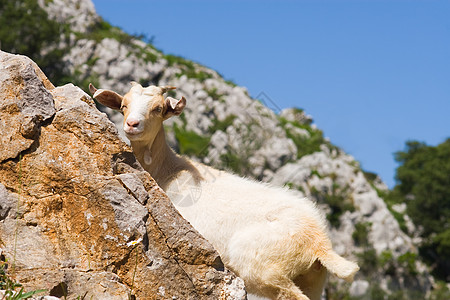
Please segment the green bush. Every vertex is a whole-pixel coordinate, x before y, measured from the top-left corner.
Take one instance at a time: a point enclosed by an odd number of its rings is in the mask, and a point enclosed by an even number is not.
[[[355,242],[356,246],[362,247],[366,247],[369,246],[369,241],[368,236],[370,231],[371,223],[367,222],[363,223],[356,223],[355,226],[355,230],[352,235],[352,237]]]
[[[196,133],[192,131],[188,131],[174,123],[173,129],[175,134],[175,138],[177,139],[179,148],[179,152],[183,155],[194,156],[201,158],[205,157],[208,153],[208,146],[210,142],[210,138],[201,136]]]
[[[210,96],[212,99],[217,100],[223,100],[223,95],[218,93],[217,92],[217,88],[211,88],[213,89],[206,90],[206,91],[209,97]]]
[[[7,265],[6,260],[2,255],[2,259],[0,261],[0,290],[4,291],[4,295],[2,299],[9,300],[15,300],[30,299],[33,295],[44,292],[47,290],[37,290],[28,292],[24,292],[23,286],[19,283],[14,281],[9,275],[7,271]]]
[[[377,178],[379,176],[375,173],[366,171],[362,171],[364,176],[368,182],[372,184]]]
[[[340,186],[334,183],[330,192],[320,191],[313,187],[310,189],[312,197],[313,197],[320,203],[325,203],[330,207],[331,211],[327,216],[327,219],[333,227],[338,228],[340,225],[340,218],[344,212],[348,211],[353,212],[355,208],[352,202],[348,197],[348,186],[343,188],[339,187]]]
[[[405,254],[401,255],[398,259],[399,264],[407,270],[410,275],[414,275],[413,276],[418,274],[416,267],[417,254],[410,252],[406,252]]]
[[[235,115],[229,115],[222,121],[217,120],[219,119],[212,119],[213,123],[209,128],[209,132],[213,133],[219,130],[225,132],[227,127],[231,126],[236,117]]]
[[[396,172],[397,184],[386,199],[390,203],[407,203],[407,213],[416,225],[422,228],[421,236],[423,241],[420,247],[420,254],[433,266],[433,274],[443,281],[450,281],[450,165],[450,139],[437,146],[428,146],[424,143],[413,141],[406,142],[406,150],[395,153],[395,158],[400,164]]]
[[[293,141],[297,148],[297,158],[300,158],[306,155],[316,152],[320,151],[320,146],[323,144],[330,144],[326,142],[323,136],[323,132],[319,129],[315,129],[308,124],[302,124],[295,122],[289,121],[282,117],[279,118],[281,124],[285,129],[287,137]],[[310,137],[301,136],[297,135],[291,130],[285,127],[288,123],[298,128],[304,129],[308,131]]]
[[[26,55],[36,62],[53,83],[59,77],[66,75],[64,66],[61,60],[66,50],[53,48],[64,38],[67,37],[68,29],[67,25],[61,24],[55,21],[49,20],[47,12],[40,7],[36,0],[24,0],[18,1],[4,0],[0,0],[0,45],[2,50],[12,53]]]
[[[360,268],[360,272],[365,276],[369,276],[372,275],[378,271],[379,265],[379,260],[375,249],[371,247],[367,247],[362,253],[357,253],[358,260]]]
[[[222,167],[226,169],[230,170],[239,175],[244,176],[250,176],[251,174],[250,169],[251,171],[251,167],[247,159],[237,154],[228,152],[225,154],[220,155],[220,159],[222,163]]]
[[[118,27],[112,25],[101,18],[89,27],[88,26],[86,33],[82,33],[76,32],[77,38],[82,39],[87,39],[92,40],[98,43],[100,43],[103,39],[107,38],[116,39],[119,43],[128,45],[132,44],[132,41],[139,38],[139,37],[128,34],[123,31]]]
[[[212,74],[206,72],[199,69],[199,67],[193,62],[185,59],[185,58],[178,56],[168,54],[163,57],[167,60],[169,66],[176,66],[182,69],[182,71],[176,75],[180,77],[185,74],[188,78],[192,78],[197,79],[200,81],[204,81],[205,80],[213,77]]]
[[[442,281],[438,281],[436,284],[435,288],[431,291],[429,296],[428,299],[431,300],[446,300],[450,299],[450,290],[447,286],[447,283]]]

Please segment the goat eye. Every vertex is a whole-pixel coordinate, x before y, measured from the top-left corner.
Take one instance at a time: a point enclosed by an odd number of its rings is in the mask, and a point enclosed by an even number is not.
[[[159,106],[155,108],[154,111],[160,113],[162,110],[160,106]]]

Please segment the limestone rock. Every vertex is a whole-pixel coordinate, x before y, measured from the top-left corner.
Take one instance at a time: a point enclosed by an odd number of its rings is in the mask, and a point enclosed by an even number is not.
[[[38,130],[40,124],[47,121],[55,112],[50,94],[46,89],[43,78],[43,73],[37,75],[35,70],[36,68],[35,64],[30,62],[26,64],[18,63],[18,58],[13,56],[0,56],[0,88],[5,98],[0,104],[0,138],[2,149],[0,156],[0,161],[7,159],[16,157],[19,153],[30,147],[34,142],[33,137]]]
[[[98,18],[92,1],[88,0],[51,0],[53,1],[38,0],[39,6],[44,7],[49,15],[49,17],[61,23],[65,23],[69,24],[75,30],[79,32],[85,32],[89,26],[91,26]]]
[[[280,113],[280,117],[282,117],[289,121],[298,123],[299,124],[310,124],[313,122],[313,118],[309,115],[308,115],[303,111],[298,109],[292,108],[286,108],[288,109],[283,109]]]
[[[352,297],[356,297],[356,298],[364,296],[369,288],[369,282],[368,282],[364,280],[357,280],[353,282],[350,288],[350,294]]]
[[[1,132],[0,165],[0,242],[10,267],[11,275],[28,290],[45,289],[50,296],[74,298],[79,296],[96,299],[127,299],[130,294],[139,299],[245,299],[245,290],[241,280],[225,269],[216,251],[179,214],[164,193],[136,161],[129,147],[118,138],[117,130],[104,114],[97,110],[92,99],[78,88],[70,84],[55,88],[48,84],[29,59],[0,51],[0,128]]]

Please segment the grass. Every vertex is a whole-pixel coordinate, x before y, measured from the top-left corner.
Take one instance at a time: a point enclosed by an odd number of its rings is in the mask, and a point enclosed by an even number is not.
[[[324,139],[322,130],[313,128],[308,124],[301,124],[297,122],[293,121],[289,121],[281,116],[279,120],[284,129],[285,129],[286,135],[289,138],[293,141],[297,148],[297,157],[298,159],[306,155],[321,151],[320,146],[323,144],[330,144]],[[308,131],[310,137],[300,136],[296,134],[285,126],[288,123],[298,128]]]
[[[28,292],[24,292],[23,286],[19,283],[12,280],[8,274],[7,269],[8,265],[6,261],[0,261],[0,290],[4,291],[4,295],[1,299],[10,300],[14,300],[29,299],[34,295],[40,293],[47,291],[45,290],[37,290]]]
[[[357,246],[362,247],[366,247],[369,245],[369,241],[368,237],[371,225],[371,223],[367,222],[363,223],[356,223],[355,226],[355,230],[352,235],[352,237],[356,245]]]
[[[232,125],[237,116],[236,116],[232,114],[230,115],[229,115],[222,121],[217,120],[219,119],[213,119],[213,126],[212,124],[209,128],[209,132],[212,133],[213,133],[219,130],[225,132],[227,128],[228,127]]]
[[[18,222],[21,197],[23,189],[22,170],[22,156],[20,153],[19,157],[18,168],[19,166],[18,175],[18,180],[19,184],[18,189],[18,198],[16,210],[16,214],[15,219],[16,219],[15,226],[14,237],[13,258],[11,266],[11,272],[8,272],[8,266],[9,266],[7,258],[2,254],[0,257],[0,290],[4,290],[4,295],[2,299],[9,300],[15,300],[26,299],[31,298],[33,295],[47,291],[42,289],[28,292],[24,292],[24,289],[22,285],[11,278],[10,274],[14,275],[16,267],[16,256],[17,250],[18,232],[19,226]]]
[[[203,137],[192,131],[189,131],[181,127],[176,124],[174,124],[173,128],[175,136],[178,142],[179,150],[180,154],[185,155],[191,156],[195,156],[201,158],[207,156],[208,152],[208,148],[210,141],[210,137]]]
[[[185,75],[189,78],[199,79],[197,80],[202,81],[213,77],[213,75],[204,71],[200,70],[198,66],[193,62],[186,59],[182,57],[168,54],[169,55],[164,55],[164,57],[167,61],[169,66],[176,66],[178,67],[183,71],[177,74],[177,76],[180,77],[183,75]]]
[[[131,44],[132,41],[138,38],[138,37],[128,34],[122,31],[119,27],[113,26],[107,22],[102,19],[96,22],[88,28],[86,33],[75,32],[76,37],[80,39],[87,39],[92,40],[98,43],[100,43],[103,39],[107,38],[111,38],[116,40],[122,44],[127,44],[125,45]]]
[[[224,95],[217,93],[217,88],[215,87],[207,90],[204,90],[207,92],[208,96],[209,96],[214,100],[222,100],[223,102],[224,98]]]
[[[327,219],[334,228],[338,228],[340,225],[340,218],[343,213],[347,211],[354,212],[355,208],[352,202],[347,198],[347,194],[348,186],[341,188],[338,184],[333,184],[330,192],[323,192],[318,190],[314,187],[311,188],[311,195],[319,202],[327,204],[330,207],[331,211],[327,216]]]
[[[133,293],[135,278],[136,273],[137,269],[138,261],[138,257],[139,251],[135,248],[137,248],[136,244],[135,247],[131,250],[133,251],[134,249],[136,253],[135,258],[135,263],[132,277],[132,281],[129,294],[129,300],[131,300],[135,298],[132,293]]]
[[[372,184],[371,185],[376,191],[378,196],[383,199],[387,206],[387,207],[390,212],[394,217],[398,223],[401,230],[405,233],[409,235],[410,234],[408,230],[408,228],[406,224],[405,214],[397,211],[392,208],[396,204],[402,203],[403,199],[398,193],[399,192],[395,190],[385,191],[378,189]]]
[[[19,213],[21,198],[23,186],[22,177],[22,156],[20,153],[19,157],[19,161],[18,164],[19,168],[18,179],[19,183],[18,190],[18,198],[16,210],[16,215],[15,217],[16,221],[14,235],[14,250],[13,254],[12,271],[13,275],[15,272],[15,268],[16,256],[17,248],[18,230],[19,226],[18,225]]]
[[[229,169],[235,173],[241,175],[241,176],[249,174],[250,166],[248,162],[248,160],[233,153],[228,152],[225,154],[220,155],[220,159],[225,168]]]

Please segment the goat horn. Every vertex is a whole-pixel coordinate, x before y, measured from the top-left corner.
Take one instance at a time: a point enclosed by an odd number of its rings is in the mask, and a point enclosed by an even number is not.
[[[176,89],[176,87],[170,86],[162,86],[160,87],[163,95],[165,93],[169,90]]]
[[[91,94],[95,94],[96,90],[97,92],[97,87],[96,89],[92,83],[89,83],[89,92],[90,90]]]

